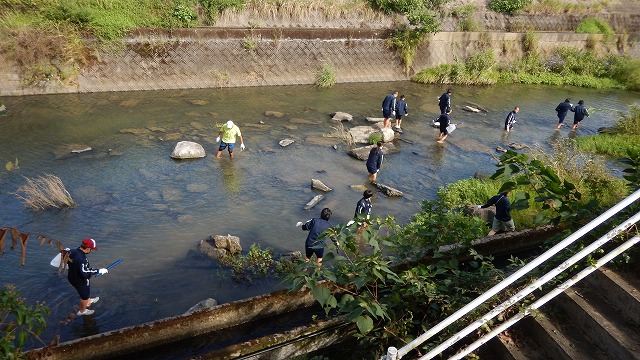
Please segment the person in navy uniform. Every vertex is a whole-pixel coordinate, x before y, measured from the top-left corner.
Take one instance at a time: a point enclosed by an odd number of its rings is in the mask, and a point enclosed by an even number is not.
[[[364,190],[362,198],[358,202],[355,210],[354,217],[355,221],[357,221],[359,226],[358,231],[360,232],[364,230],[368,225],[365,220],[369,220],[371,214],[372,208],[372,203],[371,199],[374,193],[370,190]]]
[[[505,120],[504,129],[505,131],[510,132],[516,122],[516,115],[519,111],[519,107],[516,106],[513,111],[511,111],[508,115]]]
[[[391,117],[395,112],[396,102],[396,98],[399,92],[395,91],[385,97],[382,103],[382,109],[384,121],[383,128],[390,128]]]
[[[438,100],[438,104],[442,115],[447,113],[447,109],[451,109],[451,97],[452,91],[451,89],[447,89],[447,91],[440,96]]]
[[[567,98],[564,102],[560,103],[555,109],[557,113],[558,119],[558,124],[556,128],[556,129],[560,129],[568,113],[573,107],[569,98]]]
[[[439,118],[438,118],[440,133],[437,142],[442,144],[447,137],[449,133],[447,129],[451,122],[450,113],[451,115],[451,110],[449,107],[447,110],[446,108],[446,113],[441,114]]]
[[[86,255],[93,250],[98,250],[95,239],[87,238],[82,241],[80,248],[70,250],[68,268],[68,281],[77,291],[81,298],[80,309],[77,314],[78,316],[90,315],[95,312],[86,308],[99,301],[99,297],[90,298],[90,278],[94,275],[102,275],[109,272],[106,268],[97,269],[91,268]]]
[[[325,237],[323,233],[332,226],[329,221],[332,215],[332,212],[328,207],[321,210],[320,218],[313,218],[304,223],[300,222],[296,223],[296,227],[300,227],[305,231],[310,231],[305,242],[305,250],[306,262],[309,262],[311,257],[315,254],[317,259],[317,265],[321,267],[325,244]]]
[[[370,151],[366,163],[367,170],[369,174],[369,179],[371,182],[375,182],[377,178],[377,174],[380,170],[384,155],[382,149],[383,142],[379,141]]]
[[[574,120],[572,130],[576,130],[580,123],[584,118],[586,115],[586,117],[590,116],[590,115],[587,109],[584,105],[584,101],[583,100],[579,100],[578,105],[571,109],[570,111],[574,112]]]
[[[508,198],[510,191],[505,191],[489,199],[485,205],[478,205],[478,209],[486,208],[495,204],[496,210],[491,230],[487,236],[492,236],[501,231],[515,231],[515,226],[513,220],[510,214],[511,204]]]
[[[401,125],[403,116],[408,116],[408,106],[405,99],[405,95],[401,95],[399,100],[397,101],[395,111],[396,125],[395,123],[394,129],[401,133],[402,133]]]

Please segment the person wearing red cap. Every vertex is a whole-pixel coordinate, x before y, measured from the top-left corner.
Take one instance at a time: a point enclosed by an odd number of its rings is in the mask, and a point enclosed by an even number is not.
[[[98,301],[100,297],[90,298],[90,280],[91,276],[99,274],[101,275],[109,273],[106,268],[97,269],[91,268],[86,255],[93,250],[98,250],[95,239],[87,238],[82,241],[81,246],[70,251],[69,260],[68,280],[77,291],[81,298],[80,309],[77,314],[78,316],[86,315],[90,315],[95,312],[86,308]]]

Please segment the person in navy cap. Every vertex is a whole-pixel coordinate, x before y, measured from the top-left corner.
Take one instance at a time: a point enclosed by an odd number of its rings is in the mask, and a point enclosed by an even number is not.
[[[90,298],[90,278],[94,275],[101,275],[109,273],[106,268],[97,269],[91,268],[86,255],[93,250],[98,250],[95,239],[85,238],[78,248],[70,250],[68,266],[68,280],[77,291],[81,298],[80,309],[77,314],[78,316],[90,315],[95,312],[87,308],[98,301],[100,297]]]

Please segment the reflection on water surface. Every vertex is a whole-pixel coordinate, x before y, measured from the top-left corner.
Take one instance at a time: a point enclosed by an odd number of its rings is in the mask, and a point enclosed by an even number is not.
[[[60,333],[62,341],[182,313],[202,299],[212,297],[222,303],[282,288],[278,279],[261,279],[249,284],[233,283],[229,274],[195,252],[199,240],[214,234],[239,235],[246,249],[254,242],[279,252],[302,250],[306,234],[295,227],[296,222],[317,216],[322,207],[333,208],[335,222],[348,221],[363,190],[353,185],[366,185],[367,175],[364,163],[347,156],[348,146],[324,135],[332,133],[330,114],[344,110],[355,117],[346,127],[366,125],[365,117],[380,117],[380,103],[391,88],[406,95],[410,114],[403,122],[403,140],[394,142],[399,151],[386,156],[378,180],[405,193],[403,198],[374,197],[374,214],[382,216],[393,215],[402,224],[420,209],[420,201],[434,198],[439,187],[479,172],[493,173],[495,148],[513,142],[546,146],[556,138],[594,134],[597,128],[613,124],[616,113],[603,110],[586,119],[577,134],[565,129],[555,131],[555,105],[566,98],[583,99],[589,107],[625,110],[635,99],[632,93],[565,88],[510,86],[454,88],[452,118],[460,126],[442,146],[436,143],[437,132],[429,124],[437,114],[437,97],[445,90],[441,87],[402,82],[398,83],[346,84],[325,90],[307,86],[56,95],[3,98],[9,111],[0,119],[0,160],[6,162],[19,158],[19,170],[1,172],[0,204],[2,211],[0,226],[13,226],[31,234],[43,233],[72,248],[87,236],[97,240],[100,250],[89,255],[92,266],[102,267],[121,257],[126,259],[108,275],[93,280],[93,294],[102,297],[93,318],[75,319],[65,326],[60,323],[78,302],[74,289],[48,264],[57,250],[29,243],[26,267],[19,267],[19,254],[8,252],[0,262],[3,283],[14,283],[29,302],[43,301],[52,308],[44,340]],[[12,193],[25,182],[23,176],[36,177],[47,173],[58,175],[78,204],[78,208],[35,212],[26,209]],[[236,150],[236,159],[214,157],[217,146],[213,143],[218,129],[229,118],[240,126],[248,149],[243,152]],[[202,144],[209,155],[201,160],[175,161],[168,157],[177,141],[192,140]],[[334,190],[314,209],[304,212],[303,207],[317,192],[309,187],[312,178],[321,180]],[[515,130],[507,135],[502,129],[505,116],[516,104],[521,108]],[[487,109],[489,114],[475,114],[459,110],[468,101]],[[79,154],[66,155],[68,143],[90,146],[93,150]],[[284,148],[277,143],[286,137],[296,142]]]

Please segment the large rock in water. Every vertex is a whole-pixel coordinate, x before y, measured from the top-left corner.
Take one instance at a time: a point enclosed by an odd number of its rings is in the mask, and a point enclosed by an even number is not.
[[[206,156],[204,148],[199,144],[194,142],[188,141],[182,141],[177,143],[172,152],[171,157],[175,159],[180,159],[201,158]]]
[[[354,148],[348,151],[348,155],[349,155],[359,160],[364,161],[368,160],[369,153],[372,148],[377,145],[370,145],[368,146]],[[393,152],[397,150],[393,143],[385,143],[382,147],[383,152],[385,155]]]
[[[311,186],[316,189],[327,192],[332,191],[332,189],[327,186],[321,181],[316,179],[312,179],[311,182]]]
[[[380,132],[379,129],[373,126],[357,126],[347,130],[352,137],[355,143],[368,144],[369,140],[371,134]]]
[[[338,111],[332,115],[332,120],[341,121],[351,121],[353,120],[353,116],[351,114],[344,112]]]

